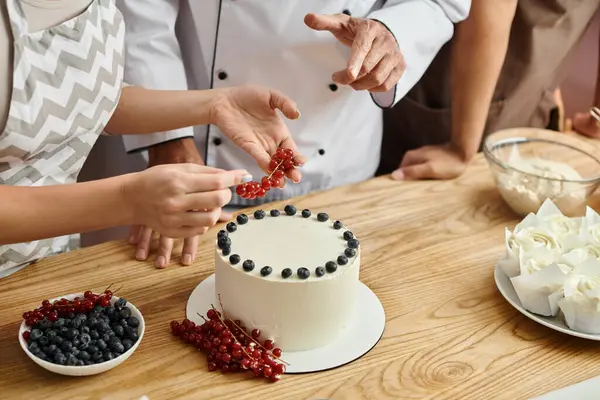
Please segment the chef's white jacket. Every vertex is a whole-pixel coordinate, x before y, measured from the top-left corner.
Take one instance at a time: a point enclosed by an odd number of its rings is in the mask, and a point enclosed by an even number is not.
[[[420,78],[443,44],[453,36],[453,24],[467,18],[471,0],[149,0],[118,0],[127,24],[125,79],[128,83],[152,89],[197,89],[218,88],[249,83],[259,84],[280,90],[295,100],[302,115],[298,121],[288,121],[288,126],[300,150],[309,160],[302,169],[303,181],[298,184],[288,184],[284,190],[271,190],[265,200],[277,200],[367,179],[373,176],[379,162],[382,132],[382,107],[390,107],[405,95]],[[389,93],[373,94],[334,84],[331,80],[332,73],[345,67],[350,50],[337,42],[331,33],[313,31],[303,23],[304,16],[309,12],[327,14],[344,13],[357,17],[366,17],[380,21],[394,34],[408,66],[397,86]],[[152,145],[182,137],[194,137],[207,165],[228,169],[245,168],[258,179],[263,175],[251,158],[226,138],[216,126],[200,126],[150,135],[134,135],[123,138],[128,152],[143,150]],[[249,205],[257,202],[242,199],[234,195],[232,205]]]

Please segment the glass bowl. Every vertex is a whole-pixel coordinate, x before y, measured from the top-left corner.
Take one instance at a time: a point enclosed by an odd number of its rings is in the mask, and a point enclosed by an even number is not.
[[[496,132],[487,137],[484,143],[483,151],[501,196],[514,212],[522,216],[537,211],[545,199],[550,198],[565,215],[573,217],[583,215],[588,198],[600,184],[600,148],[573,135],[535,128],[514,128]]]

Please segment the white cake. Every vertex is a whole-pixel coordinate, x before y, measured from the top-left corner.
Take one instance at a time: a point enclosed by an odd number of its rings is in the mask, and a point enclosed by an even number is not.
[[[284,351],[301,351],[321,347],[336,339],[354,318],[356,299],[359,282],[360,256],[359,242],[341,222],[332,220],[324,213],[311,213],[307,210],[295,210],[294,206],[287,205],[284,211],[273,210],[265,212],[260,210],[249,216],[242,214],[218,234],[215,259],[216,305],[220,302],[228,317],[243,321],[247,327],[260,329],[263,336],[271,339]]]

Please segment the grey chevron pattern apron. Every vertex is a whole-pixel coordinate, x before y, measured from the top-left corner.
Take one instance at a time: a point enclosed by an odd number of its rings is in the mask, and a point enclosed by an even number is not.
[[[121,15],[112,0],[94,0],[86,10],[78,16],[50,29],[30,33],[20,0],[6,0],[14,42],[14,63],[12,95],[7,123],[0,137],[0,185],[37,186],[74,183],[92,147],[113,113],[120,97],[123,75],[125,26]],[[66,251],[73,237],[66,236],[0,247],[0,277],[45,256]]]

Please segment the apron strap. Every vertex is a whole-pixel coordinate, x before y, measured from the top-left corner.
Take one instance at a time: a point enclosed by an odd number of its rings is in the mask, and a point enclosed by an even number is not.
[[[28,33],[28,23],[25,15],[22,8],[20,0],[7,0],[7,6],[13,38],[15,41]]]

